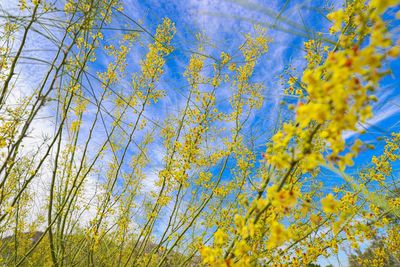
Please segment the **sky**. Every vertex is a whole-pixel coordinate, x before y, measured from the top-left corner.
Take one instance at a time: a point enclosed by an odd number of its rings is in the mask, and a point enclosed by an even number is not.
[[[293,101],[298,100],[285,97],[279,77],[289,64],[299,76],[305,65],[303,43],[320,32],[326,36],[330,24],[324,15],[329,10],[341,7],[342,1],[292,0],[135,0],[125,0],[123,12],[133,18],[150,32],[154,33],[157,25],[167,16],[176,24],[177,33],[172,43],[174,50],[172,54],[168,56],[165,74],[160,82],[160,87],[168,91],[166,98],[161,100],[154,109],[145,113],[148,118],[155,121],[161,121],[168,113],[180,111],[188,91],[183,77],[177,74],[183,73],[190,56],[190,51],[196,50],[195,34],[200,33],[206,34],[213,44],[213,49],[206,52],[219,58],[221,52],[235,53],[242,42],[246,33],[253,31],[254,23],[267,27],[268,37],[272,40],[267,54],[261,58],[255,72],[253,79],[266,84],[265,102],[262,108],[253,114],[246,130],[259,135],[259,140],[255,147],[261,155],[276,123],[283,119],[289,119],[294,115],[280,104],[282,100]],[[356,160],[356,167],[349,170],[355,172],[361,166],[367,164],[372,156],[383,150],[383,141],[376,140],[378,136],[388,136],[391,132],[400,130],[400,96],[398,89],[400,82],[400,60],[389,62],[393,73],[384,79],[376,94],[380,100],[374,107],[374,117],[359,128],[366,128],[366,134],[360,136],[354,133],[345,133],[346,140],[351,141],[360,138],[364,141],[375,145],[377,149],[365,153]],[[151,190],[154,185],[157,170],[161,167],[163,151],[160,144],[154,143],[150,153],[153,160],[148,169],[146,190]],[[22,67],[20,71],[22,79],[20,81],[22,93],[41,78],[36,76],[41,67],[36,68]],[[134,48],[129,61],[137,64],[130,64],[129,71],[140,71],[137,62],[144,57],[146,51],[145,47]],[[38,121],[35,127],[38,140],[45,134],[51,134],[53,127],[50,121]],[[37,41],[40,36],[31,36],[28,42],[44,51],[35,51],[35,55],[47,59],[50,54],[43,49],[49,46],[45,43]],[[108,57],[98,54],[98,60],[89,67],[96,71],[103,71],[108,63]],[[1,8],[15,12],[18,10],[15,0],[0,0]],[[112,43],[118,33],[110,31],[104,34],[104,44]],[[123,27],[129,22],[124,16],[115,16],[113,24]],[[320,261],[322,266],[329,263],[335,266],[340,266],[334,258]],[[337,177],[331,176],[326,182],[329,187],[337,185]],[[391,25],[393,34],[399,39],[398,25]],[[42,111],[44,118],[53,112],[51,108]],[[342,253],[340,262],[345,263],[347,257]],[[223,88],[219,94],[226,94],[229,88]],[[94,182],[89,185],[91,192],[95,191]],[[395,8],[388,12],[393,13],[400,8]],[[57,1],[61,7],[64,1]],[[125,86],[129,86],[128,77]],[[91,120],[89,111],[87,119]],[[102,131],[95,133],[101,136]],[[121,85],[120,90],[125,89]]]

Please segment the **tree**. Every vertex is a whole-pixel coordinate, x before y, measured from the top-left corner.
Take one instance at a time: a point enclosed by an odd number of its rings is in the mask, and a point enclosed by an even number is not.
[[[368,259],[379,250],[380,260],[368,262],[371,266],[399,262],[399,231],[396,222],[400,215],[398,194],[387,197],[398,185],[395,169],[399,154],[400,133],[394,133],[386,137],[382,153],[376,152],[369,165],[361,168],[355,175],[348,170],[371,146],[360,139],[350,141],[343,138],[346,132],[363,133],[356,127],[373,117],[372,103],[378,100],[374,93],[391,70],[387,66],[400,55],[396,33],[391,35],[389,20],[400,18],[389,11],[398,6],[398,1],[347,1],[343,8],[325,14],[331,23],[329,34],[317,34],[304,44],[306,66],[298,76],[288,68],[282,77],[288,85],[284,95],[296,99],[295,103],[281,103],[286,109],[294,111],[294,116],[279,123],[268,138],[253,133],[250,121],[265,102],[265,84],[256,80],[257,66],[267,56],[271,40],[266,29],[258,25],[241,39],[242,44],[234,51],[218,51],[205,34],[197,34],[193,47],[182,49],[174,40],[179,31],[172,20],[165,17],[159,25],[144,25],[124,11],[124,3],[117,0],[67,0],[63,6],[57,1],[19,0],[19,11],[1,8],[0,85],[0,263],[6,266],[275,266],[316,266],[317,259],[338,253],[340,245],[348,245],[356,249],[367,240],[373,240],[381,233],[390,241],[376,241],[361,257]],[[185,71],[172,73],[183,87],[178,90],[168,79],[169,64],[177,58],[186,62]],[[330,189],[322,184],[327,173],[345,181],[339,186]],[[264,143],[263,153],[256,149],[256,143]],[[146,51],[142,58],[134,57],[137,51]],[[296,27],[295,22],[286,19],[287,26]],[[119,32],[109,39],[110,30]],[[275,21],[283,21],[277,13]]]

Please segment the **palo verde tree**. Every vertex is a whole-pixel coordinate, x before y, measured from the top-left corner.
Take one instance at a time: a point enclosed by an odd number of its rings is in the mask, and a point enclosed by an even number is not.
[[[312,266],[320,258],[338,254],[342,248],[359,249],[378,237],[385,236],[374,254],[365,258],[359,253],[351,259],[361,266],[381,266],[388,262],[400,265],[399,232],[400,202],[396,166],[399,155],[400,132],[384,137],[383,152],[360,140],[350,141],[343,136],[349,132],[363,134],[358,125],[373,117],[372,103],[380,101],[375,95],[383,79],[391,73],[389,63],[400,56],[400,42],[389,28],[389,20],[399,23],[400,13],[390,12],[399,7],[399,0],[347,0],[342,8],[325,14],[330,22],[330,31],[304,43],[306,67],[298,75],[288,69],[282,77],[287,87],[283,93],[297,102],[281,104],[294,113],[293,117],[280,121],[267,139],[248,133],[249,125],[256,113],[266,102],[265,84],[255,79],[258,64],[268,55],[271,42],[267,28],[257,25],[246,35],[236,37],[243,42],[235,51],[213,51],[212,40],[199,32],[192,47],[181,48],[173,41],[179,31],[172,20],[165,18],[153,31],[124,11],[125,2],[117,0],[68,0],[63,3],[49,0],[20,0],[17,5],[0,10],[0,264],[6,266]],[[185,71],[173,74],[179,76],[182,87],[177,89],[165,78],[169,63],[182,54],[186,54]],[[359,155],[375,153],[370,162],[353,173],[348,171]],[[160,106],[175,96],[179,90],[180,104],[160,112]],[[326,174],[343,181],[332,189],[324,185]],[[264,143],[264,154],[256,149],[255,141]]]

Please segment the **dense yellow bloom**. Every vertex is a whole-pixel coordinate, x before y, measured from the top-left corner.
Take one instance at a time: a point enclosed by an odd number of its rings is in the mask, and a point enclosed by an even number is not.
[[[390,7],[400,4],[400,2],[397,0],[371,0],[370,5],[372,8],[376,8],[376,9],[379,14],[383,12]]]
[[[385,95],[385,88],[379,88],[391,64],[400,54],[394,20],[397,1],[354,0],[345,2],[342,8],[326,15],[331,22],[330,33],[316,33],[314,39],[304,42],[304,70],[288,64],[282,71],[280,92],[276,83],[266,89],[269,72],[256,66],[267,57],[270,41],[264,28],[255,25],[253,33],[243,35],[243,43],[235,49],[225,46],[223,52],[204,34],[196,34],[196,44],[181,42],[174,48],[175,24],[169,19],[164,19],[153,34],[146,24],[124,13],[121,0],[66,0],[63,11],[43,0],[19,0],[19,7],[24,11],[11,15],[1,9],[0,41],[0,213],[0,233],[3,237],[0,265],[65,266],[177,266],[181,265],[230,266],[306,266],[341,252],[341,248],[357,249],[372,240],[381,239],[382,246],[372,247],[373,257],[360,257],[360,266],[383,266],[399,255],[400,234],[396,219],[400,216],[397,171],[400,155],[400,133],[374,141],[369,134],[354,141],[347,134],[363,134],[361,128],[373,115],[373,103],[383,104],[375,95]],[[34,69],[37,80],[20,88],[20,80],[27,74],[21,65],[31,61],[23,39],[31,40],[33,30],[38,41],[45,38],[50,62]],[[284,92],[281,104],[283,111],[273,132],[259,123],[266,111],[254,112],[269,103],[264,99]],[[347,168],[360,161],[368,158],[369,164],[351,172]],[[48,133],[36,138],[37,125],[52,129]],[[385,142],[382,154],[368,155],[381,149],[380,140]],[[186,69],[180,73],[180,61],[186,61]],[[260,146],[267,149],[259,161]],[[50,111],[50,118],[42,118],[44,111]],[[374,147],[371,143],[378,143],[376,150],[364,151]],[[119,21],[109,24],[116,15]]]
[[[228,54],[224,52],[222,52],[221,55],[221,64],[224,65],[228,64],[231,60],[231,56]]]
[[[329,152],[325,158],[329,161],[338,165],[342,170],[353,164],[353,159],[357,153],[348,153],[340,155],[345,150],[345,142],[342,137],[343,131],[357,131],[357,122],[364,122],[372,117],[372,109],[369,103],[372,99],[369,94],[377,85],[381,77],[378,70],[382,67],[381,62],[385,56],[385,52],[379,52],[381,48],[388,48],[391,44],[391,40],[383,23],[379,16],[372,16],[370,23],[370,44],[360,49],[357,44],[348,40],[343,43],[341,49],[334,50],[327,53],[325,61],[318,65],[309,66],[304,72],[302,78],[302,86],[307,93],[305,97],[307,101],[300,101],[297,107],[295,121],[290,128],[286,125],[272,137],[272,143],[268,147],[265,159],[268,163],[280,169],[286,169],[291,167],[292,162],[309,161],[303,165],[306,171],[314,168],[323,161],[322,155],[318,153],[312,154],[312,143],[319,135],[321,145],[325,144]],[[328,16],[334,23],[331,31],[336,32],[342,30],[346,22],[356,29],[364,29],[365,20],[361,23],[355,23],[353,17],[362,16],[359,12],[363,12],[366,8],[362,1],[353,1],[345,10],[341,9],[332,13]],[[393,3],[382,4],[384,9],[393,4]],[[309,50],[313,43],[309,42],[305,45]],[[361,42],[366,35],[358,36]],[[376,12],[373,6],[370,12]],[[397,55],[389,50],[387,53]]]
[[[278,207],[287,208],[292,207],[296,204],[299,193],[297,189],[295,188],[289,189],[291,190],[283,189],[278,191],[277,189],[278,189],[276,185],[273,185],[273,186],[267,189],[267,195],[269,200],[273,206]]]
[[[329,214],[333,213],[337,213],[338,211],[339,206],[340,202],[335,199],[332,194],[328,194],[325,198],[321,199],[322,208],[325,213]]]
[[[228,236],[223,230],[219,229],[218,229],[214,235],[214,243],[217,245],[222,245],[227,241],[228,237]]]
[[[290,237],[290,234],[285,228],[283,225],[275,221],[270,226],[270,236],[267,242],[267,247],[268,249],[272,249],[276,247],[281,246],[286,240],[287,242]]]

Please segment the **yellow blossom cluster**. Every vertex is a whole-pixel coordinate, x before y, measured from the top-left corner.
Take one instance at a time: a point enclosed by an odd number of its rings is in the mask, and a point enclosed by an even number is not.
[[[321,64],[310,67],[304,71],[302,79],[302,87],[306,93],[304,100],[300,100],[297,106],[295,121],[284,125],[283,129],[272,138],[272,143],[267,150],[266,157],[267,162],[278,168],[289,168],[294,162],[305,161],[304,169],[312,169],[323,162],[323,158],[332,163],[338,164],[342,169],[353,164],[352,158],[356,156],[356,151],[341,154],[345,148],[345,142],[343,138],[343,131],[357,131],[357,122],[363,123],[372,116],[372,108],[370,104],[375,98],[371,93],[375,90],[381,77],[385,75],[381,70],[383,60],[389,56],[389,49],[392,42],[386,28],[378,14],[376,9],[369,7],[368,11],[371,15],[366,19],[363,15],[366,7],[362,1],[355,1],[344,10],[336,11],[329,16],[331,20],[341,24],[334,25],[334,31],[343,30],[337,46],[327,52],[326,58]],[[342,24],[344,16],[351,18],[354,29],[348,33]],[[313,149],[314,144],[319,142],[326,143],[328,154],[323,157],[320,149]],[[354,36],[357,32],[361,33]],[[369,35],[365,33],[366,29]]]

